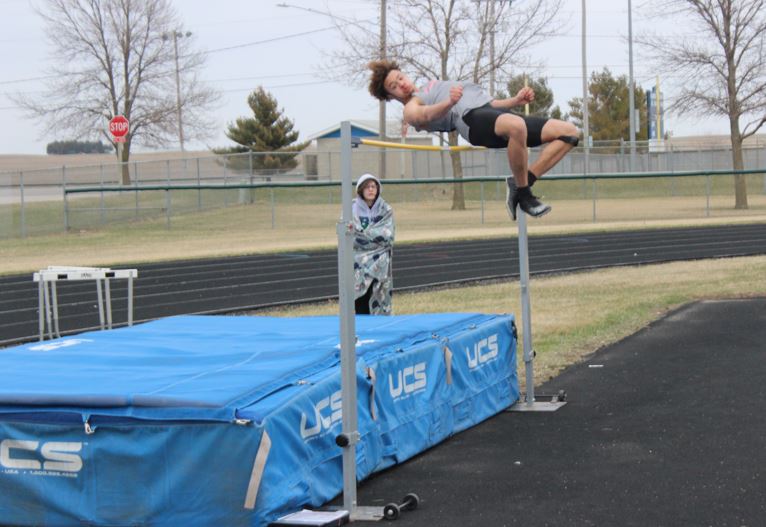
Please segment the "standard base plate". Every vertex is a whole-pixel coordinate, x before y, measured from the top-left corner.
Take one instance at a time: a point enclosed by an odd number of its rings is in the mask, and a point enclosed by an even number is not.
[[[351,513],[351,521],[381,521],[384,517],[383,507],[369,506],[357,506]]]
[[[535,401],[530,404],[525,401],[519,401],[507,409],[506,411],[517,412],[552,412],[557,410],[568,403],[564,401],[549,402]]]
[[[305,509],[300,511],[284,516],[269,524],[269,527],[296,527],[300,526],[333,527],[349,523],[349,514],[346,510],[322,511],[307,510]]]

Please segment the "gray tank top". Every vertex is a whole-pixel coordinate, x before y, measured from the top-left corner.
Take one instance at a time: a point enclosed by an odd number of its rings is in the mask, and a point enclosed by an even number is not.
[[[464,114],[470,110],[483,106],[491,101],[492,97],[480,86],[474,83],[458,81],[445,81],[431,80],[424,88],[412,94],[426,105],[435,104],[449,98],[449,91],[452,86],[463,85],[463,95],[456,105],[443,117],[425,124],[420,129],[436,132],[448,132],[456,129],[463,139],[468,140],[468,128],[462,118]]]

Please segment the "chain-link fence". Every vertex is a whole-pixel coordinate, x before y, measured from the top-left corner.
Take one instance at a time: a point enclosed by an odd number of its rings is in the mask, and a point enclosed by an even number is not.
[[[253,205],[264,218],[264,228],[274,228],[280,215],[299,214],[302,206],[327,206],[333,215],[339,203],[340,152],[336,151],[308,151],[297,154],[293,168],[277,168],[280,153],[260,153],[113,164],[0,173],[0,237],[10,238],[96,228],[113,223],[162,218],[170,229],[176,216],[211,210]],[[683,213],[695,217],[708,217],[733,208],[734,183],[731,174],[731,150],[721,149],[658,149],[644,143],[631,149],[624,143],[573,149],[550,173],[537,190],[560,209],[582,209],[572,221],[619,221],[637,217],[632,208],[642,208],[656,215],[673,217],[686,201],[696,204]],[[385,151],[363,146],[353,150],[352,174],[378,173],[384,155],[386,199],[393,203],[430,203],[458,209],[464,206],[480,211],[479,224],[485,221],[484,211],[490,202],[503,202],[505,195],[504,179],[509,173],[505,150],[477,150],[458,153],[460,162],[457,166],[448,151]],[[766,174],[748,173],[746,177],[751,213],[766,213],[761,206],[766,192]],[[766,166],[766,153],[762,147],[744,150],[745,169],[752,171]],[[641,200],[675,200],[658,209],[639,205]],[[693,177],[683,175],[689,171],[710,172]],[[540,152],[535,148],[530,153],[531,164]],[[639,173],[656,176],[651,178],[638,177]],[[456,177],[467,182],[455,185]],[[614,178],[622,173],[633,177]]]

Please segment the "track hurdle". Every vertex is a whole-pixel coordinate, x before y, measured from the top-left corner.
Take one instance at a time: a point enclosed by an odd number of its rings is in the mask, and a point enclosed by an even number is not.
[[[44,340],[47,321],[49,338],[60,337],[58,302],[57,289],[56,284],[61,281],[72,281],[95,280],[97,291],[97,304],[101,329],[112,329],[112,305],[110,279],[128,279],[127,310],[127,326],[133,326],[133,279],[138,277],[137,269],[130,269],[114,270],[107,268],[55,266],[51,266],[33,274],[33,281],[38,282],[39,341]]]

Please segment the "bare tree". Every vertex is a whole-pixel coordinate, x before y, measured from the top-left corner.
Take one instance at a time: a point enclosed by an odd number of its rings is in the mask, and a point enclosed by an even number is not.
[[[518,0],[511,2],[492,0],[400,0],[391,6],[392,12],[388,19],[387,56],[400,62],[418,83],[427,79],[460,80],[482,83],[497,72],[511,76],[514,64],[528,65],[530,47],[548,37],[560,28],[555,23],[561,0]],[[346,43],[344,50],[331,55],[331,71],[338,73],[347,81],[349,77],[363,83],[366,79],[366,63],[380,56],[379,40],[367,23],[351,23],[345,18],[337,27]],[[453,176],[457,179],[464,177],[459,152],[450,152]],[[465,209],[462,185],[454,185],[452,209]],[[448,144],[456,146],[458,138],[456,131],[448,134]]]
[[[670,108],[679,113],[725,116],[729,121],[733,168],[738,171],[744,168],[742,147],[744,139],[756,133],[766,121],[766,56],[764,48],[766,41],[766,11],[765,0],[667,0],[661,15],[677,14],[685,21],[683,28],[685,33],[692,32],[696,37],[688,38],[678,35],[644,35],[638,40],[663,69],[673,73],[673,77],[678,83],[678,93],[673,98]],[[735,174],[735,209],[748,209],[746,176]]]
[[[181,25],[177,15],[167,0],[47,0],[38,12],[46,24],[48,37],[56,51],[51,81],[45,94],[38,97],[18,95],[15,101],[41,121],[45,133],[68,131],[78,139],[101,135],[111,142],[112,138],[107,129],[108,121],[115,115],[123,115],[130,120],[130,133],[122,150],[122,183],[130,183],[127,161],[133,144],[155,147],[165,146],[176,139],[180,125],[178,117],[182,109],[184,133],[188,139],[207,138],[212,130],[212,123],[204,117],[217,101],[218,94],[201,83],[197,75],[204,62],[204,56],[191,50],[189,39],[168,39]],[[179,81],[176,85],[176,58],[178,62]]]

